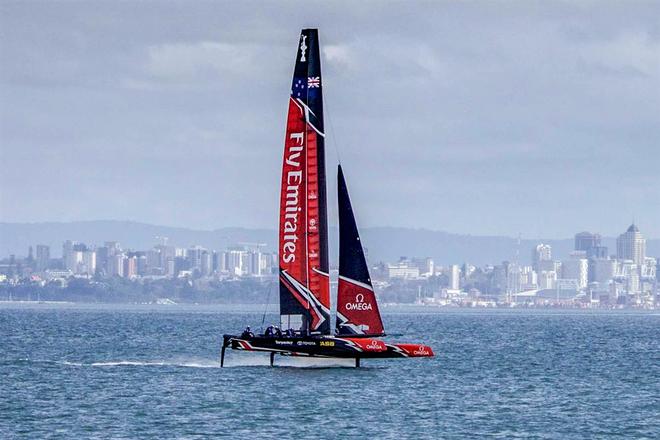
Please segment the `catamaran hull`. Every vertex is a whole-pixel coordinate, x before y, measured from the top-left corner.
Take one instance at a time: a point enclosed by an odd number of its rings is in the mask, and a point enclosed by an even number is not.
[[[351,359],[382,358],[431,357],[435,355],[428,345],[420,344],[389,343],[373,338],[355,338],[324,336],[319,336],[283,338],[277,338],[257,336],[247,338],[233,335],[224,335],[221,359],[221,364],[224,364],[224,354],[227,347],[236,350],[262,352],[292,356],[302,356],[332,358],[347,358]]]

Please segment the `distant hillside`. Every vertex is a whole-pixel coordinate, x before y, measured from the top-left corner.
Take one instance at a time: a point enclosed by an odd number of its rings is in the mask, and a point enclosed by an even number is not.
[[[101,244],[105,241],[119,241],[125,249],[147,249],[159,242],[159,237],[168,237],[169,243],[181,247],[199,245],[212,249],[221,249],[244,242],[267,243],[266,250],[275,251],[277,238],[275,230],[263,229],[223,228],[211,231],[196,230],[122,221],[89,221],[65,223],[0,223],[0,258],[12,254],[23,256],[27,254],[28,245],[49,244],[53,256],[61,255],[62,242],[68,239],[93,244]],[[504,260],[513,260],[516,254],[517,239],[508,237],[462,235],[422,229],[383,227],[363,228],[361,232],[371,262],[396,260],[401,256],[431,256],[439,264],[469,262],[478,265],[499,263]],[[565,258],[573,247],[573,239],[550,240],[540,239],[523,239],[520,245],[520,261],[527,264],[530,260],[531,250],[534,245],[540,242],[552,245],[554,258]],[[660,256],[660,239],[647,241],[648,255]],[[336,228],[330,228],[331,256],[336,254]],[[604,238],[604,244],[610,248],[610,253],[615,252],[615,238]]]

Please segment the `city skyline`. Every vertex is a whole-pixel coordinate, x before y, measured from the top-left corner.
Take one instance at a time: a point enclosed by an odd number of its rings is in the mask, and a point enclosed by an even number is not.
[[[341,154],[360,226],[402,226],[484,235],[570,237],[577,221],[610,237],[634,217],[650,237],[660,237],[660,189],[657,111],[660,106],[659,39],[654,29],[659,5],[649,2],[596,4],[520,3],[514,9],[487,4],[441,3],[436,7],[391,4],[386,10],[368,5],[286,3],[282,5],[202,4],[184,15],[185,3],[131,5],[70,3],[63,4],[4,2],[1,7],[3,68],[0,73],[2,157],[0,172],[0,221],[20,222],[122,219],[208,230],[228,226],[274,228],[284,126],[283,111],[292,67],[289,52],[299,26],[313,24],[321,29],[325,96],[327,100],[329,200],[334,201],[334,163]],[[415,15],[414,25],[400,19]],[[332,219],[336,203],[328,204]]]
[[[557,255],[548,243],[537,243],[532,248],[531,266],[517,259],[479,266],[466,262],[441,265],[428,256],[399,257],[397,261],[369,260],[371,279],[379,289],[378,294],[383,300],[437,306],[476,306],[483,307],[508,306],[631,307],[654,308],[657,302],[660,259],[647,254],[646,240],[636,224],[632,224],[616,239],[616,249],[610,253],[600,234],[583,231],[575,234],[573,250],[566,255]],[[200,245],[176,246],[169,244],[167,238],[161,237],[160,242],[147,249],[137,250],[123,247],[118,241],[106,241],[102,244],[66,240],[62,245],[62,258],[52,258],[50,247],[42,244],[30,245],[27,258],[0,258],[0,291],[10,300],[17,297],[31,300],[32,293],[24,288],[36,288],[38,299],[42,294],[51,299],[75,297],[88,302],[90,298],[101,301],[111,300],[98,287],[105,284],[114,285],[121,280],[136,301],[147,292],[150,301],[172,301],[171,294],[154,292],[152,286],[170,282],[172,288],[184,280],[197,293],[220,301],[227,300],[215,290],[224,283],[235,281],[250,282],[253,293],[263,294],[278,277],[278,253],[264,251],[267,243],[253,242],[238,243],[223,249],[208,249]],[[337,279],[338,266],[331,264],[329,268],[330,278]],[[78,297],[82,289],[92,296]]]

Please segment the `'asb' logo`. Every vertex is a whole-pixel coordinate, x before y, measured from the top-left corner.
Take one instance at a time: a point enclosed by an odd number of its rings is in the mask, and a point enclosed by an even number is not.
[[[345,306],[346,310],[362,310],[360,311],[372,310],[372,306],[371,303],[368,303],[364,302],[364,295],[360,293],[358,293],[355,298],[355,302],[351,303],[347,303]]]

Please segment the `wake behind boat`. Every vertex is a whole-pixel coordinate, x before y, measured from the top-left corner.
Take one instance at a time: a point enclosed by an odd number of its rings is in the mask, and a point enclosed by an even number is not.
[[[322,86],[318,33],[316,29],[304,29],[301,34],[296,59],[288,111],[280,197],[279,248],[280,327],[270,326],[264,334],[255,335],[248,328],[240,335],[224,335],[221,356],[221,366],[224,362],[226,349],[269,352],[272,366],[276,354],[333,358],[354,358],[358,367],[362,358],[428,357],[435,355],[430,347],[422,344],[388,343],[378,338],[386,336],[369,273],[342,168],[338,167],[339,237],[339,274],[335,331],[331,333],[325,161]]]

